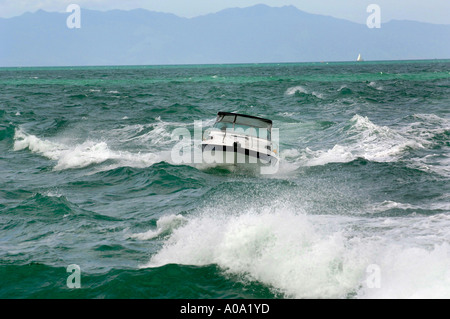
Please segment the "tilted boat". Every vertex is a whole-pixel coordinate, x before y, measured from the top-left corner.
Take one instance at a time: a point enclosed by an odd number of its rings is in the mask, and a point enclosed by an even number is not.
[[[278,163],[279,159],[277,152],[278,145],[272,139],[272,121],[268,119],[242,114],[227,112],[218,112],[216,121],[212,128],[205,131],[201,145],[203,158],[204,163],[214,163],[228,165],[255,165],[274,165]]]

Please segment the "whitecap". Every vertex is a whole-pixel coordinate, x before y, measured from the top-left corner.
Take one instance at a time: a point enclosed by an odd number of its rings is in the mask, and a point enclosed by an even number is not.
[[[126,151],[119,151],[111,150],[105,141],[101,141],[87,140],[81,143],[69,142],[60,142],[41,139],[31,134],[25,132],[20,128],[16,130],[14,138],[14,150],[17,151],[27,149],[57,162],[53,170],[63,170],[68,169],[83,168],[90,165],[103,163],[111,159],[114,163],[107,167],[110,169],[123,166],[140,167],[148,167],[164,159],[163,153],[133,153]]]
[[[169,264],[194,265],[198,266],[217,265],[224,273],[235,275],[244,280],[260,282],[288,298],[450,298],[450,231],[450,217],[447,213],[423,217],[373,217],[330,215],[309,215],[291,203],[275,199],[268,205],[242,208],[238,205],[217,202],[190,215],[174,227],[172,221],[177,215],[170,215],[159,220],[159,226],[147,234],[141,234],[142,238],[160,239],[163,245],[142,268],[159,267]],[[378,269],[378,286],[373,286],[373,268]],[[385,206],[400,206],[400,203],[386,202]],[[170,229],[168,236],[160,237],[164,229]]]
[[[383,90],[383,86],[378,84],[374,81],[370,81],[372,82],[368,83],[368,86],[375,89],[376,90],[381,91]]]
[[[162,235],[166,235],[172,232],[176,228],[181,226],[186,223],[187,219],[181,215],[176,215],[172,214],[170,215],[161,217],[157,222],[156,229],[151,229],[145,232],[140,233],[132,234],[128,237],[131,238],[141,240],[147,240],[155,238]]]
[[[294,86],[296,87],[291,87],[286,90],[285,93],[287,95],[293,95],[297,92],[306,94],[309,92],[302,86]]]
[[[348,130],[343,132],[346,136],[343,138],[342,143],[334,145],[331,149],[321,150],[313,150],[306,148],[301,159],[305,165],[309,166],[324,165],[330,163],[344,163],[352,161],[358,158],[363,158],[370,161],[381,162],[391,162],[398,161],[405,153],[405,151],[411,148],[415,149],[424,147],[419,141],[413,138],[406,137],[395,130],[385,126],[378,126],[365,117],[358,115],[354,115],[350,121],[351,125]]]
[[[301,86],[296,86],[288,88],[285,92],[285,94],[289,96],[294,95],[298,92],[299,93],[307,94],[311,95],[320,99],[323,99],[324,97],[325,96],[321,93],[314,91],[308,91],[305,87]]]
[[[175,229],[165,242],[163,248],[154,255],[149,262],[141,267],[158,267],[172,263],[201,266],[215,264],[222,268],[225,272],[245,277],[251,281],[258,281],[270,286],[289,297],[302,298],[329,298],[345,296],[358,285],[363,265],[359,260],[350,257],[357,257],[356,251],[345,251],[344,238],[339,231],[329,234],[325,234],[315,228],[307,216],[283,207],[277,211],[267,207],[261,211],[251,210],[236,214],[218,209],[189,218],[185,224]]]

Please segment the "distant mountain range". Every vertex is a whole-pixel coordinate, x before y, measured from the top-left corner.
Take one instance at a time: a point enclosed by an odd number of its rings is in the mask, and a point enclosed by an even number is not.
[[[380,29],[370,29],[365,25],[331,17],[306,13],[292,6],[278,7],[258,5],[252,7],[228,9],[215,13],[193,18],[183,18],[170,14],[147,11],[142,9],[127,11],[115,10],[104,12],[81,9],[81,29],[69,29],[65,22],[70,13],[50,13],[42,10],[7,19],[0,19],[0,66],[53,66],[185,64],[286,62],[331,61],[354,61],[360,52],[365,60],[435,59],[450,58],[450,25],[440,25],[408,21],[392,21],[382,24]]]

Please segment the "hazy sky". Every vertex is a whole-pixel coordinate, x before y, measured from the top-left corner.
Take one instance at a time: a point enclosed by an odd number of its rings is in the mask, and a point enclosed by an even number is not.
[[[302,10],[307,12],[321,14],[349,20],[360,23],[364,23],[369,15],[366,11],[367,6],[372,3],[380,6],[382,22],[394,19],[403,20],[411,20],[443,24],[450,24],[450,0],[314,0],[205,0],[88,0],[0,0],[0,17],[9,17],[16,16],[28,11],[33,12],[39,9],[64,12],[67,6],[72,3],[78,4],[82,8],[101,10],[122,9],[126,10],[140,8],[156,11],[173,13],[179,16],[191,17],[219,11],[226,8],[251,6],[260,3],[275,6],[293,5]]]

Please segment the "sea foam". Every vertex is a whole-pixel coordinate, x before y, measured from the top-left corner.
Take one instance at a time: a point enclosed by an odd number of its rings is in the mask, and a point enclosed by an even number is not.
[[[14,138],[14,150],[17,151],[27,149],[34,153],[41,155],[57,162],[53,170],[60,170],[80,168],[86,167],[90,165],[103,163],[109,160],[115,161],[108,169],[119,166],[146,167],[150,166],[164,159],[162,153],[133,153],[126,151],[119,151],[111,150],[105,141],[99,141],[87,140],[81,143],[76,143],[52,141],[47,139],[42,139],[27,133],[20,128],[16,130]]]
[[[166,235],[170,234],[173,230],[187,222],[187,219],[181,215],[169,215],[161,217],[157,222],[156,229],[151,229],[145,232],[132,234],[128,237],[131,238],[141,240],[146,240],[153,239],[157,237],[162,235]]]
[[[378,126],[365,117],[358,115],[354,115],[350,121],[350,126],[348,130],[342,132],[343,136],[342,142],[333,146],[331,149],[314,151],[308,148],[305,149],[303,160],[309,166],[324,165],[330,163],[349,162],[359,158],[363,158],[367,160],[379,162],[393,162],[399,160],[407,149],[412,148],[423,148],[421,141],[412,137],[403,135],[396,131],[385,126]]]
[[[166,264],[173,263],[202,266],[215,263],[227,273],[242,276],[248,280],[262,282],[288,297],[303,298],[318,297],[322,298],[346,296],[357,286],[364,272],[364,258],[355,250],[346,248],[346,243],[340,231],[325,233],[316,228],[306,215],[284,208],[274,211],[273,207],[260,210],[250,210],[238,214],[217,210],[207,211],[194,217],[190,217],[186,223],[173,231],[160,251],[153,255],[150,261],[141,267],[158,267]]]
[[[304,87],[302,86],[296,86],[292,87],[289,87],[285,92],[286,95],[291,96],[297,94],[295,93],[308,94],[314,96],[318,98],[323,99],[323,94],[312,91],[311,92]]]
[[[309,215],[295,210],[287,204],[276,203],[270,206],[245,210],[239,213],[220,207],[206,209],[188,217],[171,230],[171,234],[163,239],[163,247],[141,268],[158,267],[172,263],[201,266],[217,264],[225,274],[234,275],[250,282],[257,281],[290,298],[419,298],[450,297],[450,247],[441,237],[429,240],[443,221],[449,222],[448,216],[431,216],[425,219],[395,218],[369,218],[341,216]],[[371,280],[373,266],[378,268],[379,284],[375,287]],[[159,231],[150,233],[153,239]],[[173,220],[174,216],[168,216],[167,220]],[[161,217],[161,225],[166,222]],[[356,230],[353,225],[359,225]]]

